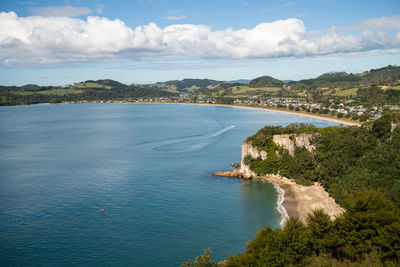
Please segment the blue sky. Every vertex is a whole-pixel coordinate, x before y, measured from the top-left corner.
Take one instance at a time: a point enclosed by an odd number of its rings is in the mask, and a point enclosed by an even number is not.
[[[390,64],[400,65],[400,1],[342,1],[338,0],[282,1],[221,0],[186,1],[157,0],[107,1],[103,0],[81,1],[3,1],[0,5],[0,85],[21,85],[29,83],[44,85],[64,85],[84,80],[108,78],[127,83],[145,83],[186,78],[208,78],[220,80],[250,79],[263,75],[271,75],[280,79],[298,79],[314,77],[328,71],[358,72]]]

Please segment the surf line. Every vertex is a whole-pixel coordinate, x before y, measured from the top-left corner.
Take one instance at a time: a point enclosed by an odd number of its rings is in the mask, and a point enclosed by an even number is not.
[[[273,183],[274,187],[278,193],[277,208],[277,209],[281,215],[281,219],[280,223],[281,229],[285,224],[286,222],[289,218],[289,216],[286,210],[283,206],[284,199],[284,195],[285,193],[283,189],[279,187],[279,185],[275,183]]]

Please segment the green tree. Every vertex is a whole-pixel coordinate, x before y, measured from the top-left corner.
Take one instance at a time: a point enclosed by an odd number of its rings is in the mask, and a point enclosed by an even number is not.
[[[185,262],[180,266],[183,267],[213,267],[217,266],[216,262],[212,259],[212,254],[210,249],[209,248],[204,250],[204,254],[200,256],[196,257],[195,261],[194,262],[191,260]]]

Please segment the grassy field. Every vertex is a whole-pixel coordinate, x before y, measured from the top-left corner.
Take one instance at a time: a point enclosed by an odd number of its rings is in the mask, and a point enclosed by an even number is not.
[[[31,92],[33,91],[26,91],[14,92],[15,94],[27,96],[28,95],[39,94],[54,95],[58,95],[75,94],[79,94],[83,92],[83,90],[69,89],[64,89],[60,88],[60,89],[47,90],[39,91]]]
[[[107,89],[111,89],[111,86],[98,84],[99,83],[89,82],[83,82],[76,84],[71,87],[76,88],[96,88]]]
[[[232,91],[232,94],[236,95],[240,94],[244,94],[250,92],[258,91],[271,92],[275,92],[280,90],[280,88],[278,87],[264,87],[254,88],[247,86],[233,86],[235,87],[231,87]]]
[[[350,89],[343,90],[341,91],[337,91],[335,94],[335,95],[340,96],[345,96],[343,97],[349,96],[353,96],[357,95],[358,88],[352,88]]]

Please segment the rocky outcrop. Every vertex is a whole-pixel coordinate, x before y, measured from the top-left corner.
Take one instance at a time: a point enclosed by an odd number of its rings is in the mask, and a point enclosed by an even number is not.
[[[288,151],[291,156],[294,156],[294,152],[296,147],[305,147],[309,152],[313,151],[317,147],[311,143],[311,139],[317,135],[317,133],[309,134],[304,133],[305,134],[294,134],[274,135],[273,137],[273,141],[277,144],[281,146]]]
[[[231,171],[215,172],[210,175],[215,176],[232,177],[241,177],[241,170],[239,169],[235,169]]]

